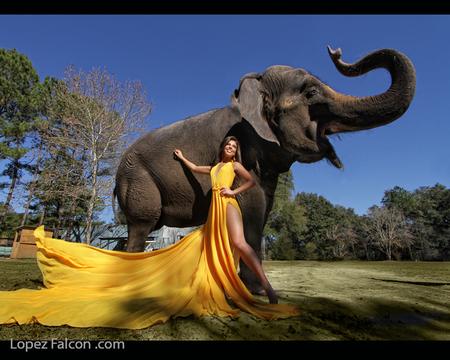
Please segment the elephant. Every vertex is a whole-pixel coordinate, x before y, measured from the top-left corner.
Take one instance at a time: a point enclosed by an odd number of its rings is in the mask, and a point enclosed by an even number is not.
[[[416,79],[414,66],[407,56],[394,49],[383,49],[371,52],[352,64],[343,61],[341,48],[334,50],[328,45],[328,53],[338,71],[348,77],[359,76],[378,68],[387,68],[391,77],[391,84],[388,90],[375,96],[356,97],[339,93],[304,69],[279,65],[271,66],[260,73],[250,73],[241,78],[228,106],[196,115],[152,131],[141,137],[123,153],[116,175],[114,194],[128,226],[127,252],[143,252],[148,233],[165,225],[171,227],[188,227],[205,224],[211,197],[211,186],[209,177],[191,172],[172,155],[175,148],[181,149],[186,158],[199,165],[215,165],[219,160],[218,150],[220,142],[227,136],[233,135],[240,141],[242,164],[252,175],[257,185],[239,196],[238,201],[242,211],[245,239],[261,258],[261,246],[264,226],[272,207],[279,174],[288,171],[294,162],[311,163],[324,159],[339,169],[344,167],[328,138],[330,135],[374,128],[390,123],[403,115],[411,103],[414,96]],[[239,275],[250,291],[257,293],[262,290],[253,272],[241,261]]]

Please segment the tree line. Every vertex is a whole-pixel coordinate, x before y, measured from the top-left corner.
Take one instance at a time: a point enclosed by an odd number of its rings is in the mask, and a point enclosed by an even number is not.
[[[322,196],[315,194],[301,192],[293,196],[294,188],[291,171],[280,175],[275,197],[274,205],[264,229],[266,258],[276,260],[293,260],[298,259],[321,260],[355,259],[366,260],[403,260],[426,261],[450,261],[450,190],[440,183],[429,187],[421,187],[413,191],[408,191],[398,186],[385,191],[380,206],[373,205],[364,216],[357,215],[353,209],[333,204]]]

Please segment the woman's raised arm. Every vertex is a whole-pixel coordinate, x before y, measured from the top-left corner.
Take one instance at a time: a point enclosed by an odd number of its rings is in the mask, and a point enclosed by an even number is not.
[[[174,152],[175,156],[176,156],[192,171],[198,173],[206,174],[210,174],[211,166],[199,166],[186,159],[183,155],[181,150],[175,148]]]

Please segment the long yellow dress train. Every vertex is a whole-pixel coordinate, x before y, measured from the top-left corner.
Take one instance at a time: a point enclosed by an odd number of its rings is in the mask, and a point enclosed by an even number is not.
[[[167,321],[170,317],[212,315],[237,317],[241,310],[265,319],[283,318],[298,315],[297,307],[286,304],[268,304],[253,297],[237,275],[236,262],[228,237],[226,223],[226,207],[230,204],[240,210],[235,198],[220,196],[221,186],[231,187],[235,176],[232,162],[227,162],[219,169],[215,166],[211,169],[212,199],[206,223],[173,245],[153,252],[130,253],[105,250],[84,244],[68,242],[45,237],[43,225],[35,230],[38,264],[43,276],[45,288],[39,290],[25,289],[0,292],[0,324],[23,324],[38,323],[50,326],[69,325],[75,327],[106,327],[139,329]]]

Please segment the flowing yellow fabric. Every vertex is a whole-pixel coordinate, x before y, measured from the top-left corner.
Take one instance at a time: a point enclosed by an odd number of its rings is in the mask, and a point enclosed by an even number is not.
[[[229,203],[241,212],[235,198],[220,196],[220,187],[230,187],[235,176],[232,162],[227,162],[219,168],[216,164],[211,170],[212,190],[212,200],[206,223],[173,245],[153,252],[130,253],[105,250],[84,244],[76,243],[45,237],[43,225],[35,230],[38,264],[43,276],[45,288],[40,290],[24,289],[0,292],[0,324],[14,323],[23,324],[38,323],[50,326],[69,325],[75,327],[108,327],[138,329],[166,321],[171,317],[194,315],[238,316],[241,310],[265,319],[275,319],[298,315],[298,310],[295,306],[286,304],[268,304],[254,298],[237,275],[235,258],[228,237],[226,223],[226,210]]]

